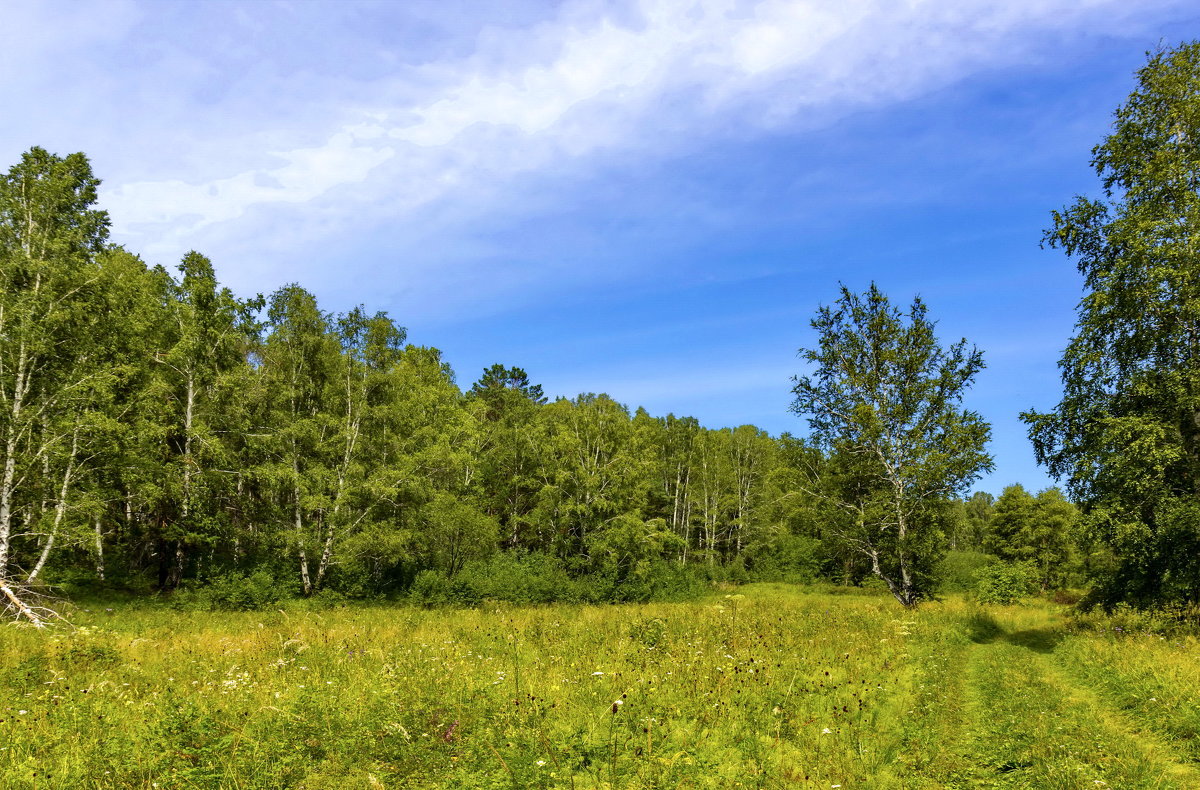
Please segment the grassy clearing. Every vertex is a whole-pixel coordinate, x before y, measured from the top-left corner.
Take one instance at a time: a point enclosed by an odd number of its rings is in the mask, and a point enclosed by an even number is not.
[[[380,608],[198,615],[139,608],[75,613],[78,630],[47,635],[13,627],[0,631],[0,786],[7,788],[169,787],[230,788],[304,787],[604,788],[1177,787],[1199,786],[1189,750],[1175,746],[1196,741],[1196,643],[1070,633],[1049,608],[1009,607],[983,612],[957,600],[928,605],[912,614],[881,597],[814,594],[783,586],[759,585],[697,603],[599,607],[487,608],[465,611]],[[1130,705],[1120,677],[1156,699]]]

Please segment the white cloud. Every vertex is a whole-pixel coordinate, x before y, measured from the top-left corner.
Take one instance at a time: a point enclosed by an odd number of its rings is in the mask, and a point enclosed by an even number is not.
[[[117,237],[153,258],[174,258],[192,246],[217,252],[221,238],[252,255],[255,248],[299,247],[355,224],[367,228],[386,218],[398,247],[427,233],[414,210],[448,200],[477,207],[491,191],[508,211],[521,199],[498,187],[516,174],[561,173],[602,165],[607,154],[656,157],[712,135],[746,134],[783,125],[815,126],[860,108],[896,102],[951,83],[977,70],[1015,63],[1048,50],[1044,42],[1078,29],[1122,33],[1155,3],[1130,4],[1123,0],[827,0],[639,0],[626,9],[575,3],[562,8],[557,19],[522,30],[481,36],[478,50],[469,57],[404,66],[391,78],[354,86],[344,109],[317,122],[310,115],[240,118],[226,148],[237,155],[199,163],[192,157],[171,178],[110,184],[102,199],[113,215]],[[292,140],[298,144],[281,151],[253,150],[254,144]],[[318,75],[334,84],[339,75]]]
[[[588,27],[542,25],[529,34],[530,52],[545,53],[545,40],[557,41],[557,53],[545,62],[495,64],[486,52],[456,64],[435,64],[427,68],[459,77],[424,100],[400,107],[383,105],[361,110],[330,131],[324,143],[275,154],[287,163],[186,183],[176,179],[122,184],[105,198],[119,228],[153,226],[184,233],[242,217],[249,206],[268,203],[304,203],[321,198],[340,185],[359,183],[376,171],[387,171],[394,188],[389,200],[401,208],[431,200],[477,179],[555,165],[559,159],[624,145],[645,146],[657,127],[703,128],[704,119],[734,106],[745,112],[734,121],[742,126],[799,113],[835,114],[848,106],[897,100],[955,79],[968,70],[1020,58],[1027,33],[1067,29],[1085,19],[1113,28],[1130,4],[1108,0],[1005,0],[1001,2],[850,0],[841,3],[765,1],[751,6],[720,0],[693,2],[642,0],[633,25],[602,16]],[[656,104],[680,92],[694,95],[694,105],[672,105],[684,118],[662,119]],[[386,169],[382,165],[396,158],[396,149],[379,141],[383,138],[415,147]]]
[[[362,181],[376,167],[396,154],[393,148],[361,145],[359,141],[377,138],[371,126],[358,126],[336,133],[324,145],[271,154],[287,162],[279,167],[254,170],[200,184],[190,184],[180,181],[137,182],[121,186],[107,195],[104,203],[120,222],[134,227],[184,221],[192,232],[211,224],[238,218],[251,206],[264,203],[304,203],[319,197],[335,187]]]

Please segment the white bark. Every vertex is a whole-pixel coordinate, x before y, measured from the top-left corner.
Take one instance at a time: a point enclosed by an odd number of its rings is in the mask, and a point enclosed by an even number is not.
[[[76,425],[72,438],[71,449],[61,483],[58,500],[56,504],[54,520],[49,534],[38,559],[34,567],[28,575],[27,583],[33,582],[38,576],[44,567],[49,557],[64,518],[67,507],[67,497],[74,472],[78,447],[78,435],[79,429]]]
[[[105,577],[105,570],[103,544],[103,538],[101,518],[97,515],[94,520],[94,536],[96,555],[96,564],[95,564],[97,576],[100,581],[104,581]]]
[[[36,612],[17,595],[15,591],[0,579],[0,599],[9,602],[4,606],[9,607],[17,613],[18,617],[23,617],[39,629],[47,626],[46,618]]]

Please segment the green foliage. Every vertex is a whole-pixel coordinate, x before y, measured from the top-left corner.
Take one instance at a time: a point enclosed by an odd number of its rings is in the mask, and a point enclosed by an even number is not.
[[[1200,482],[1200,315],[1200,260],[1195,251],[1200,233],[1200,149],[1200,41],[1156,52],[1138,73],[1138,86],[1116,113],[1112,133],[1093,150],[1092,164],[1103,185],[1104,199],[1081,198],[1055,214],[1045,241],[1075,259],[1088,290],[1078,309],[1077,329],[1060,362],[1065,393],[1053,411],[1024,413],[1038,457],[1085,508],[1085,539],[1111,547],[1117,561],[1097,582],[1106,606],[1126,601],[1145,607],[1168,602],[1200,602],[1200,554],[1191,549],[1200,542],[1200,519],[1195,518],[1193,504]]]
[[[980,570],[996,564],[999,560],[995,555],[976,551],[948,551],[940,564],[937,575],[939,580],[939,592],[967,592],[976,590]]]
[[[910,604],[931,589],[944,533],[970,541],[968,506],[950,502],[967,446],[987,428],[957,406],[958,395],[980,363],[976,352],[938,347],[920,301],[904,317],[876,290],[823,313],[826,330],[873,337],[887,363],[857,380],[858,395],[899,382],[902,404],[853,399],[863,445],[831,432],[809,440],[771,436],[751,425],[708,430],[691,417],[657,417],[593,392],[550,402],[522,368],[493,365],[464,393],[437,349],[406,345],[406,332],[387,315],[360,307],[332,315],[299,283],[281,287],[267,298],[239,299],[218,281],[214,262],[192,250],[171,271],[107,243],[108,216],[94,208],[98,182],[82,153],[61,158],[34,148],[0,182],[0,308],[5,331],[0,360],[0,578],[17,573],[74,595],[158,593],[174,607],[195,611],[262,610],[302,594],[283,608],[337,608],[350,600],[405,596],[429,604],[649,601],[692,598],[719,584],[832,577],[857,584],[876,567]],[[893,467],[931,497],[888,501],[878,463],[853,449],[880,445],[888,421],[902,428]]]
[[[93,208],[98,183],[81,153],[61,158],[33,148],[0,184],[0,294],[6,344],[0,344],[0,458],[0,577],[19,569],[80,595],[111,587],[171,594],[175,607],[230,610],[258,608],[294,593],[339,600],[411,593],[418,599],[445,601],[643,600],[694,596],[708,584],[762,578],[807,580],[833,565],[826,504],[801,488],[808,473],[826,462],[816,445],[746,426],[708,430],[689,417],[656,417],[597,393],[549,402],[522,368],[494,365],[465,393],[436,349],[405,345],[406,333],[389,316],[358,307],[334,316],[299,284],[284,285],[267,298],[238,299],[218,282],[213,261],[191,250],[173,272],[106,244],[108,216]]]
[[[488,560],[468,562],[453,578],[440,571],[425,570],[418,573],[408,591],[409,599],[423,605],[476,606],[488,601],[501,601],[516,604],[643,602],[694,599],[710,590],[708,575],[704,571],[660,560],[641,564],[636,573],[621,575],[616,565],[579,576],[570,575],[561,561],[551,555],[536,553],[525,555],[499,552]]]
[[[1096,596],[1086,597],[1069,612],[1071,629],[1083,633],[1102,633],[1114,638],[1131,637],[1138,634],[1179,639],[1200,635],[1200,606],[1184,604],[1170,604],[1153,608],[1135,607],[1127,603],[1119,603],[1106,610],[1099,606]]]
[[[989,551],[1007,561],[1016,562],[1029,562],[1036,570],[1038,585],[1042,591],[1062,588],[1070,579],[1075,560],[1073,546],[1077,533],[1078,512],[1075,506],[1064,498],[1057,488],[1046,489],[1034,497],[1018,484],[1005,488],[1000,497],[996,500],[985,545]]]
[[[484,561],[475,560],[467,563],[454,578],[441,571],[425,570],[417,574],[409,591],[409,598],[424,605],[444,605],[475,606],[487,600],[502,601],[520,604],[542,604],[557,601],[580,601],[580,585],[568,576],[561,562],[552,556],[543,554],[517,555],[504,552]]]
[[[68,509],[88,471],[88,460],[102,447],[111,424],[104,418],[117,381],[106,351],[106,342],[117,333],[118,321],[104,309],[96,257],[106,242],[109,222],[107,214],[94,208],[99,183],[83,153],[60,157],[35,146],[0,179],[0,379],[0,580],[11,581],[19,564],[35,578],[45,564],[46,548],[70,528]],[[40,538],[29,562],[19,562],[19,554],[33,539]]]
[[[976,490],[964,504],[964,516],[963,531],[959,536],[959,548],[964,549],[972,548],[978,550],[983,548],[986,539],[991,529],[991,522],[994,515],[995,498],[989,493]]]
[[[814,367],[811,375],[795,377],[793,412],[807,415],[815,438],[831,457],[827,476],[813,481],[842,510],[833,533],[851,549],[869,560],[871,569],[903,604],[910,607],[933,591],[933,572],[946,546],[939,509],[992,465],[985,448],[991,429],[977,413],[961,408],[962,397],[983,365],[982,354],[963,340],[945,349],[938,343],[924,303],[916,297],[907,313],[893,306],[873,283],[866,293],[858,295],[843,286],[836,305],[821,307],[811,324],[818,334],[817,348],[800,350],[801,357]]]
[[[752,565],[749,576],[753,581],[768,582],[810,583],[818,579],[824,558],[822,553],[823,546],[820,540],[802,535],[784,534],[777,537],[761,549],[750,555]]]
[[[653,649],[662,644],[668,631],[668,624],[664,619],[657,617],[641,618],[630,624],[628,631],[629,638],[637,642],[646,648]]]
[[[974,571],[976,582],[974,590],[976,599],[983,603],[1002,604],[1006,605],[1016,603],[1036,589],[1036,570],[1027,563],[999,562],[981,566]]]
[[[466,563],[475,560],[485,560],[495,551],[499,536],[496,520],[448,494],[439,492],[423,507],[421,537],[422,552],[428,560],[428,565],[452,577],[458,573]]]
[[[284,597],[285,588],[266,570],[257,570],[249,574],[233,571],[223,574],[204,585],[196,585],[174,592],[171,601],[172,606],[179,609],[205,611],[243,611],[258,610],[276,604]]]

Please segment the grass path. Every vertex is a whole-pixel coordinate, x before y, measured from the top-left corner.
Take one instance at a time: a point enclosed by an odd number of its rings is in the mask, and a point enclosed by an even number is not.
[[[1036,610],[1022,610],[1011,615],[1017,620],[1009,630],[985,614],[972,618],[971,640],[956,662],[960,668],[952,681],[957,688],[943,688],[942,697],[960,702],[957,711],[953,703],[939,730],[949,740],[939,746],[937,757],[910,786],[1094,789],[1099,788],[1200,788],[1200,773],[1194,765],[1181,761],[1170,747],[1060,667],[1054,653],[1063,632],[1050,614]]]

